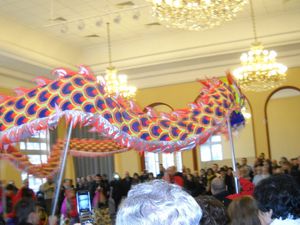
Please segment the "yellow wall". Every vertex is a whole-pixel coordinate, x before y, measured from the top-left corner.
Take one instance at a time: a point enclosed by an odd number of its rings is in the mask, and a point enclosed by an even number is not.
[[[278,88],[267,91],[258,93],[252,92],[245,92],[246,95],[251,105],[253,114],[254,126],[254,134],[257,154],[264,152],[268,158],[269,156],[269,149],[267,135],[267,129],[266,125],[267,121],[267,118],[265,118],[265,105],[269,97],[272,93],[278,89]],[[290,86],[300,88],[300,81],[299,77],[300,73],[300,68],[289,68],[287,75],[287,80],[282,83],[281,87]]]
[[[271,150],[272,158],[279,160],[281,156],[285,156],[289,159],[300,155],[300,144],[299,140],[300,136],[300,96],[291,97],[276,99],[271,98],[267,106],[267,112],[269,132]]]
[[[22,185],[21,175],[21,171],[17,170],[14,165],[6,160],[0,160],[0,180],[5,182],[4,183],[10,182],[8,181],[13,180],[18,188],[19,187]]]
[[[141,164],[140,157],[139,153],[133,150],[132,151],[124,152],[125,153],[116,154],[114,158],[115,168],[115,172],[119,173],[120,176],[123,177],[126,171],[127,173],[127,171],[132,175],[136,172],[140,172],[141,170]]]

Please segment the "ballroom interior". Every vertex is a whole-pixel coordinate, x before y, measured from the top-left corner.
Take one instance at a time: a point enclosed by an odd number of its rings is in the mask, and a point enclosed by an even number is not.
[[[277,61],[288,67],[285,80],[275,87],[258,91],[241,89],[246,98],[245,115],[245,127],[233,132],[233,139],[237,161],[244,157],[250,162],[263,152],[267,158],[279,160],[283,155],[289,159],[300,156],[299,128],[300,128],[300,0],[253,0],[253,10],[256,16],[251,16],[249,2],[243,5],[235,17],[209,29],[189,30],[168,27],[152,14],[151,1],[139,0],[105,0],[101,1],[91,0],[0,0],[0,94],[10,96],[15,95],[14,90],[19,87],[30,89],[35,87],[34,77],[42,76],[52,80],[57,78],[50,72],[56,68],[67,68],[78,71],[78,65],[86,65],[98,76],[105,74],[110,63],[121,73],[128,75],[128,84],[137,88],[134,98],[142,110],[151,105],[155,111],[168,113],[175,109],[180,109],[195,101],[201,90],[201,85],[197,80],[212,78],[224,78],[227,71],[232,71],[240,66],[240,57],[243,52],[247,52],[254,41],[253,26],[255,26],[256,36],[266,49],[278,52]],[[92,161],[79,162],[78,156],[68,155],[65,176],[74,179],[81,175],[79,166],[84,164],[89,173],[95,173],[104,165],[106,173],[118,172],[122,177],[127,170],[131,174],[150,168],[146,153],[133,150],[128,151],[101,158],[91,166],[86,165]],[[230,165],[232,157],[230,144],[227,135],[223,135],[216,141],[219,147],[213,154],[209,148],[209,144],[205,145],[201,155],[202,145],[179,153],[167,156],[158,155],[155,163],[161,163],[164,158],[171,157],[173,162],[195,171],[208,167],[214,163]],[[0,158],[0,180],[15,180],[16,185],[21,185],[22,171],[6,159]],[[36,155],[31,161],[36,164],[46,161],[51,149],[47,147],[47,150],[37,148],[24,150],[23,154]],[[68,131],[64,120],[59,122],[55,137],[63,139]],[[80,133],[77,129],[73,136],[80,139]],[[208,150],[210,155],[206,159]],[[110,30],[108,34],[108,22]],[[214,140],[210,139],[210,145]]]

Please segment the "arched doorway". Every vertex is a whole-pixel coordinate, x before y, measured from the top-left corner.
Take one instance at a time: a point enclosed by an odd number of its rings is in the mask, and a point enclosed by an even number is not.
[[[300,119],[299,115],[300,111],[300,90],[296,88],[292,87],[282,87],[282,88],[275,90],[269,97],[266,103],[265,108],[266,117],[267,125],[267,134],[269,149],[270,156],[272,159],[279,160],[283,155],[289,159],[295,157],[299,155],[300,145],[299,139],[300,127]]]

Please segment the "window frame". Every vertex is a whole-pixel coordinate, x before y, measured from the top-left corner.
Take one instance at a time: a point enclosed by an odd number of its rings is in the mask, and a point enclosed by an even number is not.
[[[145,152],[144,158],[145,162],[145,168],[148,172],[152,172],[156,177],[159,173],[159,165],[162,164],[165,169],[170,166],[176,166],[177,170],[180,172],[182,172],[183,167],[182,158],[182,152],[180,151],[176,152],[170,153],[153,153],[151,154],[156,154],[156,159],[159,158],[154,163],[156,164],[155,167],[158,168],[157,172],[155,175],[155,171],[151,171],[147,165],[154,162],[149,162],[147,160],[146,154],[149,154],[149,152]],[[164,157],[165,159],[167,158],[163,156],[167,156],[168,155],[173,155],[173,163],[169,164],[165,162],[164,161]]]
[[[47,162],[49,154],[50,154],[50,131],[48,130],[44,130],[38,132],[33,136],[19,143],[19,148],[21,153],[28,156],[29,161],[33,164],[36,165],[40,165],[46,162]],[[21,174],[22,180],[27,179],[28,179],[30,188],[32,188],[35,192],[39,191],[39,186],[45,182],[47,178],[38,178],[31,174],[29,174],[25,171],[24,170]],[[33,163],[30,159],[31,156],[40,156],[40,163]],[[39,147],[40,148],[36,149],[28,148],[28,143],[38,143]],[[46,146],[46,149],[42,150],[41,147],[45,142]],[[22,148],[22,144],[20,143],[24,143],[25,148]],[[42,156],[46,156],[46,158],[42,159]],[[44,132],[45,134],[42,133]]]
[[[200,161],[202,162],[219,161],[223,160],[224,158],[224,149],[222,141],[222,136],[218,134],[219,135],[212,135],[205,143],[200,146],[199,147],[200,157]],[[221,147],[221,156],[220,158],[216,158],[216,154],[213,153],[213,146],[217,146],[215,145],[220,145]],[[209,153],[210,155],[209,160],[204,160],[202,159],[207,157],[203,157],[201,148],[205,147],[209,149]],[[214,141],[213,139],[217,137],[219,140]]]

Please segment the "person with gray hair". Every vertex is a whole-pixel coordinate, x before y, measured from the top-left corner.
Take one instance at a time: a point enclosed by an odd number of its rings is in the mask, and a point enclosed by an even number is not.
[[[155,180],[153,181],[139,184],[135,186],[129,191],[128,196],[121,205],[116,217],[116,225],[198,225],[202,215],[202,210],[193,197],[183,190],[180,186],[168,183],[161,180]]]

